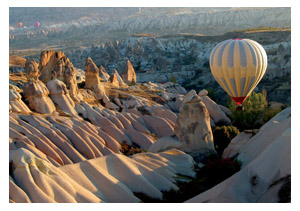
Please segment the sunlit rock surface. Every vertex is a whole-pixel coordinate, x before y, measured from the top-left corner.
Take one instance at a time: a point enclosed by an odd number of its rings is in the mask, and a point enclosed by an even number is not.
[[[32,153],[25,149],[18,149],[10,152],[10,161],[11,165],[10,180],[10,195],[9,197],[11,202],[59,202],[63,203],[86,202],[137,202],[141,201],[133,193],[143,193],[152,198],[162,199],[162,191],[167,191],[171,189],[179,189],[175,184],[176,174],[179,174],[193,177],[195,173],[193,171],[193,160],[189,155],[177,150],[171,150],[159,153],[144,153],[136,154],[131,158],[118,154],[113,154],[100,158],[92,159],[75,164],[67,165],[60,167],[56,167],[50,163],[42,159],[37,157]]]

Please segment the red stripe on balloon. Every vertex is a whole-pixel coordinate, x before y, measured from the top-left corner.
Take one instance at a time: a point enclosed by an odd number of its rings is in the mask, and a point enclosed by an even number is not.
[[[245,96],[243,97],[231,97],[235,102],[237,105],[242,105],[242,104],[246,99],[248,97]]]

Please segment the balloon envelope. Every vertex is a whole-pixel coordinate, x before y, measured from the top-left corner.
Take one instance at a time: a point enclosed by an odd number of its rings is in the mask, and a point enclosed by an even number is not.
[[[226,40],[218,44],[212,51],[210,55],[210,67],[212,74],[221,87],[225,90],[238,105],[242,104],[254,89],[260,81],[265,73],[267,66],[267,56],[265,51],[261,45],[254,41],[249,39],[229,39],[231,40]]]
[[[34,25],[36,27],[40,27],[40,22],[35,22]]]
[[[21,28],[22,26],[22,22],[18,22],[18,27]]]

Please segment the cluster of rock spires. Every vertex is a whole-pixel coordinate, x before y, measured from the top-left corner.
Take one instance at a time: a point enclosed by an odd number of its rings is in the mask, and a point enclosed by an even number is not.
[[[79,88],[76,78],[76,70],[63,52],[45,51],[41,54],[39,65],[33,60],[27,60],[25,66],[27,81],[24,82],[22,97],[21,89],[14,85],[10,85],[9,93],[10,113],[9,125],[10,133],[10,202],[139,202],[140,200],[135,193],[143,193],[153,198],[162,199],[162,191],[178,190],[176,183],[176,173],[194,178],[195,174],[193,170],[196,161],[203,156],[215,152],[211,127],[220,122],[230,125],[230,121],[226,115],[231,111],[222,106],[218,105],[207,96],[207,90],[201,90],[198,95],[193,89],[189,92],[179,85],[171,83],[163,84],[146,83],[142,84],[136,83],[136,75],[132,66],[128,60],[121,77],[116,69],[110,77],[103,67],[98,68],[91,58],[86,58],[85,71],[85,80],[80,85],[85,89]],[[142,150],[148,151],[128,157],[120,152],[121,146],[124,142],[130,146],[138,145]],[[228,156],[243,156],[243,147],[230,146],[225,152]]]

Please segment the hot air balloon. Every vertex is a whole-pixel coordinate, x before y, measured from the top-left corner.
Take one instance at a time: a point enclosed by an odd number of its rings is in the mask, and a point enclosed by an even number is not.
[[[21,23],[23,22],[18,22],[18,24],[17,24],[19,28],[21,28],[23,24]]]
[[[35,27],[39,28],[40,26],[40,22],[36,22],[34,23],[34,27]]]
[[[237,110],[238,109],[242,110],[242,104],[254,89],[260,81],[264,75],[266,71],[267,65],[267,55],[265,51],[261,45],[255,41],[248,39],[229,39],[231,40],[226,40],[218,44],[212,51],[210,55],[210,68],[213,76],[218,83],[228,94],[235,102],[238,106]]]

